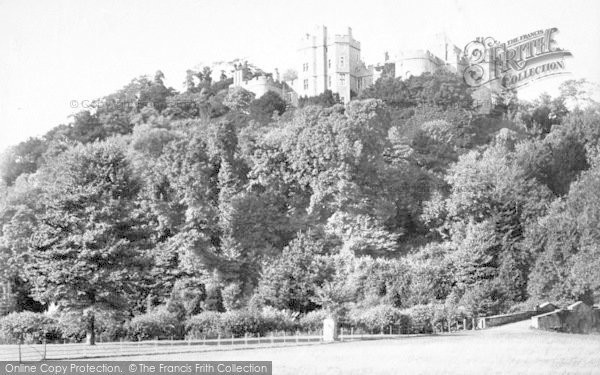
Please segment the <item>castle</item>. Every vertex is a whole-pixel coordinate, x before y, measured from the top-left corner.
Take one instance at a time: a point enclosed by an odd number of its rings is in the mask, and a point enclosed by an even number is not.
[[[329,36],[326,26],[320,26],[315,31],[315,35],[307,34],[302,38],[298,52],[297,68],[298,76],[294,86],[295,92],[300,96],[316,96],[328,89],[338,95],[343,104],[348,102],[364,88],[370,86],[373,82],[373,67],[367,67],[360,57],[361,47],[360,43],[352,37],[352,29],[348,27],[347,34]]]
[[[394,60],[390,62],[387,53],[384,64],[380,63],[376,66],[365,64],[361,58],[361,44],[353,37],[351,27],[342,35],[330,35],[326,26],[317,26],[312,34],[307,33],[300,39],[296,62],[297,79],[280,83],[278,72],[275,79],[269,73],[248,78],[241,67],[236,67],[233,77],[234,81],[232,87],[241,87],[254,93],[258,98],[268,91],[274,91],[293,104],[297,104],[298,97],[307,97],[316,96],[328,90],[339,96],[341,102],[346,104],[363,90],[371,85],[381,76],[384,65],[393,64],[396,78],[406,79],[412,76],[417,76],[427,72],[432,73],[442,70],[460,74],[466,65],[461,50],[450,42],[444,33],[436,35],[428,49],[399,51]]]

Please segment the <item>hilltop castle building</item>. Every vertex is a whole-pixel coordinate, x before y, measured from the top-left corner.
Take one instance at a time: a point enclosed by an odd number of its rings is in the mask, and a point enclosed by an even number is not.
[[[434,73],[437,71],[444,70],[452,73],[461,74],[466,66],[466,63],[462,54],[462,50],[450,42],[445,34],[438,34],[433,37],[433,41],[427,49],[413,50],[404,50],[399,52],[395,62],[395,77],[405,79],[411,76],[418,76],[424,73]]]
[[[396,78],[406,79],[412,76],[418,76],[424,73],[434,73],[441,70],[461,74],[466,65],[461,50],[450,42],[445,34],[436,34],[426,49],[400,51],[394,59],[390,59],[386,51],[384,64],[372,65],[367,66],[361,59],[361,44],[353,37],[351,28],[347,28],[347,33],[342,35],[330,35],[326,26],[317,26],[312,34],[308,33],[301,38],[296,61],[297,78],[292,81],[280,82],[278,71],[274,80],[272,74],[250,74],[245,64],[236,64],[233,74],[233,87],[241,87],[254,93],[258,99],[268,91],[275,92],[294,105],[297,105],[299,97],[311,97],[319,95],[328,90],[338,95],[341,101],[346,104],[363,90],[373,84],[382,74],[384,70]]]
[[[298,79],[294,81],[294,88],[298,96],[316,96],[328,89],[339,95],[341,102],[347,103],[364,88],[370,86],[373,82],[373,69],[367,67],[361,59],[361,44],[352,37],[352,29],[348,28],[347,34],[330,36],[325,26],[318,26],[313,34],[307,34],[301,39],[297,63]]]

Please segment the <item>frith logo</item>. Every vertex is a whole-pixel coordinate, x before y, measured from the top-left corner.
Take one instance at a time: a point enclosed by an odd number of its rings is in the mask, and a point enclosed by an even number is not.
[[[497,82],[502,88],[513,89],[524,86],[539,79],[551,76],[568,73],[565,68],[565,58],[571,56],[571,52],[557,47],[554,36],[558,31],[557,27],[544,30],[540,30],[512,39],[505,43],[501,43],[490,37],[486,38],[478,38],[465,47],[464,52],[469,64],[463,74],[466,84],[476,87]]]

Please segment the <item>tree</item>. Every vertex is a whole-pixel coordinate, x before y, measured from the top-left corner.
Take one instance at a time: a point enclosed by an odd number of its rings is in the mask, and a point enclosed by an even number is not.
[[[527,298],[527,282],[532,261],[524,244],[524,233],[527,226],[545,212],[552,198],[549,189],[527,175],[514,161],[509,142],[495,144],[483,152],[472,151],[460,157],[458,162],[451,167],[446,178],[452,190],[440,209],[433,209],[434,215],[444,217],[444,224],[437,228],[443,236],[449,236],[456,251],[451,255],[457,271],[457,287],[462,292],[483,283],[491,282],[505,288],[492,295],[507,299],[497,302],[499,307],[514,302],[521,302]]]
[[[0,157],[0,176],[6,185],[12,185],[20,175],[34,173],[41,165],[43,161],[43,156],[48,146],[47,142],[38,138],[30,138],[26,141],[22,142],[15,146],[8,148]]]
[[[249,111],[250,117],[261,123],[267,123],[271,121],[274,114],[281,115],[286,111],[287,103],[282,99],[280,95],[272,91],[269,91],[259,98],[254,100],[250,104]]]
[[[597,244],[600,237],[600,208],[598,204],[600,187],[600,167],[594,162],[594,167],[583,173],[577,182],[573,183],[567,196],[563,199],[555,201],[548,214],[532,225],[528,234],[528,242],[537,259],[530,278],[529,290],[534,297],[541,299],[551,299],[561,302],[572,302],[580,299],[591,304],[600,293],[600,281],[598,274],[600,252]]]
[[[249,108],[250,104],[255,97],[255,94],[241,87],[235,87],[230,91],[225,99],[224,98],[223,104],[233,110],[243,112],[241,113],[248,114],[249,112]]]
[[[341,103],[339,97],[337,93],[334,94],[331,90],[325,90],[324,92],[316,96],[312,97],[303,97],[299,99],[299,107],[304,107],[308,105],[315,105],[320,106],[325,108],[333,106],[333,105]]]
[[[148,246],[149,235],[144,218],[140,216],[137,198],[139,187],[122,147],[115,141],[76,146],[67,151],[49,164],[44,176],[48,182],[41,197],[45,211],[33,236],[35,240],[31,250],[32,262],[27,265],[27,273],[34,285],[33,296],[44,303],[55,302],[64,307],[87,311],[89,343],[94,345],[94,308],[123,308],[131,301],[140,298],[139,284],[143,270],[149,262],[143,254]]]
[[[553,125],[560,124],[569,111],[565,105],[565,98],[563,97],[552,98],[549,94],[544,93],[532,103],[524,103],[519,110],[520,114],[520,119],[524,124],[527,130],[534,135],[544,136],[545,134],[549,133]]]
[[[311,238],[309,234],[300,234],[283,251],[281,255],[268,264],[263,270],[257,290],[257,294],[264,304],[281,309],[289,309],[300,312],[308,312],[318,307],[316,303],[318,289],[329,276],[323,260],[318,256],[323,253],[323,244]]]

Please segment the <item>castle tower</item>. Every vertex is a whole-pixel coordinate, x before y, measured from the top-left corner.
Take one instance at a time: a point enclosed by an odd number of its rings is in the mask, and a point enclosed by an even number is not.
[[[302,38],[298,54],[298,80],[296,84],[296,91],[299,96],[316,96],[328,89],[338,94],[342,102],[346,103],[350,101],[352,96],[357,94],[364,88],[371,84],[373,75],[372,70],[367,69],[360,56],[361,44],[352,37],[352,29],[348,28],[346,34],[329,37],[326,26],[318,26],[313,35],[307,34]]]

